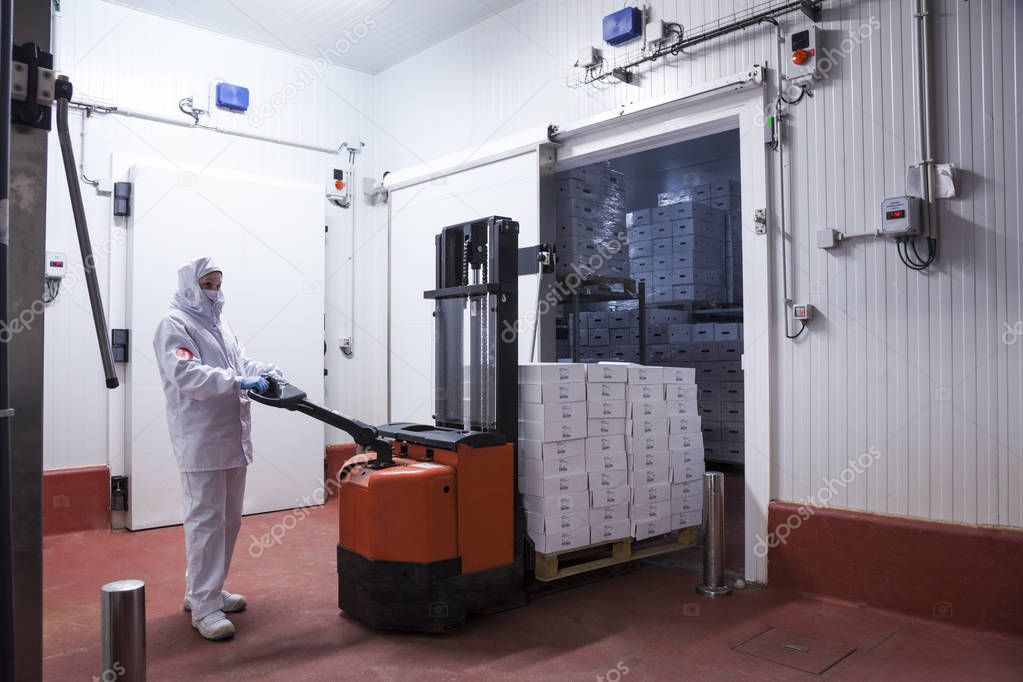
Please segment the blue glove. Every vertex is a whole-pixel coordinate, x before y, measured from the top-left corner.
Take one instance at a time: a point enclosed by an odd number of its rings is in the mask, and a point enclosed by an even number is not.
[[[258,375],[257,377],[247,377],[242,379],[240,385],[243,390],[248,390],[255,389],[259,393],[265,393],[269,388],[269,383],[267,379]]]

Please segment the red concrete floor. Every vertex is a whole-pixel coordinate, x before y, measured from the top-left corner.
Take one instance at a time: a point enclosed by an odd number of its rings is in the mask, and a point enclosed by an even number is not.
[[[733,650],[770,640],[812,643],[825,638],[838,650],[856,649],[822,674],[827,677],[848,680],[1023,680],[1023,640],[955,628],[949,624],[809,599],[778,589],[747,589],[725,599],[708,600],[695,595],[696,574],[651,564],[629,574],[545,596],[518,610],[471,620],[463,629],[444,635],[395,634],[372,631],[342,616],[336,608],[336,501],[321,509],[260,515],[245,518],[228,588],[248,595],[250,609],[233,617],[239,632],[234,641],[213,643],[201,639],[182,612],[183,556],[181,527],[133,533],[88,531],[45,539],[44,666],[46,680],[89,680],[100,673],[99,587],[110,579],[135,578],[146,580],[149,680],[241,679],[302,680],[610,680],[797,680],[813,676],[796,668]],[[250,553],[253,540],[276,526],[286,530],[278,543]],[[782,630],[749,642],[772,627]]]

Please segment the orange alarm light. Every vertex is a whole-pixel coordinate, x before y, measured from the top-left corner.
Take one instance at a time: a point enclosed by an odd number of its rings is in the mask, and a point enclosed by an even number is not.
[[[801,65],[805,63],[810,56],[808,51],[804,49],[798,49],[793,52],[791,59],[792,63],[796,65]]]

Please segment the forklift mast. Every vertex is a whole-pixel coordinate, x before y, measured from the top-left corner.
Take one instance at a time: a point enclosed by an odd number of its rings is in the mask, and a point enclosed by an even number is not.
[[[493,216],[488,218],[444,228],[436,238],[436,289],[423,293],[426,298],[435,300],[435,419],[437,426],[467,430],[501,433],[509,443],[517,444],[518,422],[518,349],[516,327],[518,312],[518,223],[508,218]]]

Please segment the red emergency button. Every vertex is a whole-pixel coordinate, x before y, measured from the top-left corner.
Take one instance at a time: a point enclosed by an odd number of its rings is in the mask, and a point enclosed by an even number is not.
[[[807,50],[803,49],[798,49],[792,53],[791,62],[796,65],[801,65],[805,63],[809,58],[810,54]]]

